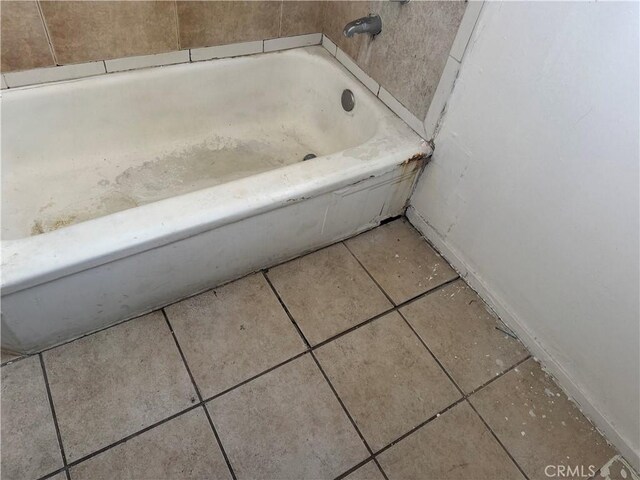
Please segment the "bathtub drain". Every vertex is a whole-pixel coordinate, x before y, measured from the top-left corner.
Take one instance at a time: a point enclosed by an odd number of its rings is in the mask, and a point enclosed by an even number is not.
[[[318,156],[312,153],[309,153],[303,157],[303,161],[309,160],[317,157]]]

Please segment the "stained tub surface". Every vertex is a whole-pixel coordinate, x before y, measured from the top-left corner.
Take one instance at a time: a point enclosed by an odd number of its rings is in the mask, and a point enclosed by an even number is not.
[[[3,345],[22,351],[55,343],[160,306],[255,269],[369,228],[386,216],[401,212],[428,146],[320,46],[273,53],[148,69],[2,91],[2,267]],[[291,217],[278,212],[280,225],[267,224],[244,232],[255,244],[225,239],[228,244],[215,260],[208,257],[204,246],[185,248],[195,237],[217,241],[233,225],[258,224],[274,212],[284,210],[302,215],[292,228],[311,228],[276,240],[278,249],[266,249],[260,237],[270,237],[269,228],[286,229]],[[340,100],[344,88],[352,90],[357,103],[352,112],[344,112]],[[183,282],[171,288],[165,277],[152,292],[158,270]],[[124,262],[139,262],[132,280],[131,273],[112,273]],[[238,257],[254,254],[255,260],[242,263]],[[309,152],[318,157],[302,162]],[[162,259],[149,256],[163,250]],[[131,299],[131,291],[139,292],[140,298]]]
[[[172,66],[103,76],[91,79],[7,91],[3,93],[2,110],[3,209],[2,239],[16,239],[52,231],[66,226],[296,163],[309,153],[323,156],[363,143],[375,133],[376,113],[366,101],[350,115],[342,110],[335,76],[328,75],[324,50],[317,48],[306,51],[295,51],[193,64]]]

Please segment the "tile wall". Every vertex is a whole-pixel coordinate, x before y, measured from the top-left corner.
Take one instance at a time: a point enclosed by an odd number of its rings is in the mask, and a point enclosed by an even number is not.
[[[12,75],[15,87],[30,81],[41,78],[62,79],[79,69],[81,76],[96,74],[97,62],[105,61],[103,72],[190,61],[194,53],[198,60],[220,57],[220,49],[237,51],[237,55],[288,47],[277,38],[324,33],[325,45],[335,49],[335,56],[352,71],[358,71],[376,87],[378,96],[425,138],[432,138],[456,77],[461,59],[480,10],[481,2],[413,0],[407,4],[391,1],[356,0],[352,1],[268,0],[244,1],[67,1],[27,0],[23,1],[1,1],[0,6],[1,30],[1,71]],[[346,22],[376,12],[382,17],[383,32],[374,38],[363,34],[349,39],[341,34]],[[67,69],[49,71],[14,73],[58,65]],[[12,82],[3,75],[3,86],[12,86]],[[89,67],[73,67],[74,64],[90,64]],[[318,43],[309,37],[308,44]]]

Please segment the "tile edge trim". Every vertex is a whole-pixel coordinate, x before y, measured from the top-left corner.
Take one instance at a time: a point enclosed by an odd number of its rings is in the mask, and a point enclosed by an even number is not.
[[[183,49],[153,54],[106,59],[80,63],[61,65],[1,73],[2,89],[29,87],[63,81],[75,80],[93,76],[174,65],[225,58],[245,56],[266,52],[265,47],[266,42],[279,41],[285,43],[293,40],[294,45],[276,49],[271,51],[317,45],[321,45],[324,35],[318,31],[314,33],[234,43],[215,46]],[[240,48],[240,53],[216,55],[210,57],[193,59],[195,51],[199,55],[207,50],[222,49],[232,50],[235,48]],[[68,71],[101,64],[102,64],[102,71],[72,73]],[[146,64],[118,67],[116,66],[121,63],[126,65],[127,61],[134,63],[148,59],[150,60],[157,56],[159,61]],[[20,77],[30,78],[43,73],[47,74],[49,78],[35,80],[20,81]],[[260,49],[246,48],[253,44],[260,44]],[[180,61],[171,60],[176,56],[182,55],[185,57]],[[299,46],[294,40],[298,40]]]

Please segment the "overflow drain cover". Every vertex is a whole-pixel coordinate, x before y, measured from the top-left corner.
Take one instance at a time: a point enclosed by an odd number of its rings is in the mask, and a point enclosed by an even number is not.
[[[342,93],[341,100],[342,106],[344,110],[348,112],[352,111],[355,105],[355,99],[354,95],[352,91],[348,89],[345,89]]]
[[[317,157],[318,156],[312,153],[309,153],[303,157],[303,161],[309,160]]]

